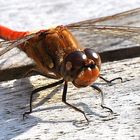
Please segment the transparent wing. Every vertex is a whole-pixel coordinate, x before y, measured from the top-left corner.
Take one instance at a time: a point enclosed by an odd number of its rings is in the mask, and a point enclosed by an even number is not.
[[[93,47],[95,50],[101,52],[99,51],[105,50],[115,45],[120,43],[123,45],[124,42],[129,42],[130,45],[135,45],[140,43],[139,39],[140,27],[139,29],[140,23],[140,8],[136,8],[138,9],[135,9],[117,14],[111,16],[103,17],[95,19],[88,20],[80,22],[67,25],[66,25],[73,33],[78,39],[81,45],[87,47]],[[23,38],[16,41],[0,42],[0,56],[2,55],[13,48],[26,41],[34,36],[34,34],[28,36]],[[127,47],[129,46],[128,44]]]
[[[101,25],[116,26],[127,26],[140,27],[140,8],[136,8],[136,9],[131,10],[120,13],[113,15],[99,18],[93,19],[88,20],[75,23],[67,25],[70,27],[77,26],[81,25],[79,26],[83,25],[85,26],[89,24],[92,25]]]
[[[16,67],[26,66],[30,64],[34,64],[33,60],[29,59],[26,54],[17,48],[17,46],[23,43],[25,43],[30,39],[34,37],[34,34],[31,34],[31,35],[24,37],[24,38],[12,41],[1,41],[0,44],[0,72],[2,72],[4,70],[8,69],[12,69]]]
[[[78,26],[74,26],[69,28],[78,39],[80,43],[82,46],[92,48],[99,52],[110,50],[118,49],[135,46],[139,46],[140,42],[140,29],[139,27],[135,27],[117,26],[110,26],[104,25],[106,26],[100,25],[96,25],[88,24],[90,25],[82,26],[84,25]]]
[[[76,32],[80,32],[79,35],[79,36],[83,36],[84,32],[88,32],[90,33],[94,32],[95,36],[94,34],[95,37],[97,33],[98,34],[103,33],[109,35],[109,33],[108,33],[109,31],[111,35],[113,34],[116,38],[116,36],[121,34],[122,37],[122,35],[129,36],[130,34],[129,30],[135,34],[134,32],[139,32],[136,30],[140,30],[139,28],[131,29],[133,28],[125,27],[119,27],[121,26],[125,26],[140,27],[140,8],[136,8],[136,9],[131,10],[117,14],[109,16],[93,19],[88,20],[75,23],[67,25],[68,28],[73,32],[77,34]],[[0,42],[0,48],[5,45],[8,46],[7,50],[3,51],[5,52],[0,52],[0,56],[7,51],[15,47],[21,43],[28,40],[29,39],[34,36],[33,34],[21,39],[20,39],[17,41]],[[96,26],[98,25],[103,25],[101,26]],[[97,40],[97,37],[96,38]]]
[[[67,26],[73,33],[78,39],[81,45],[85,47],[88,47],[93,48],[97,51],[100,52],[104,51],[117,49],[135,46],[139,46],[140,42],[140,8],[139,8],[132,10],[114,15],[95,19],[88,20],[80,22],[67,25]]]
[[[1,41],[0,44],[0,56],[1,56],[12,49],[23,43],[27,41],[35,36],[35,34],[30,34],[32,35],[29,35],[23,38],[17,40],[11,41]]]

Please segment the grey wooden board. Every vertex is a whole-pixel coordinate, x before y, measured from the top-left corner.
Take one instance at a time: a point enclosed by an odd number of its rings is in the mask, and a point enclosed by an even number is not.
[[[140,57],[130,59],[126,59],[119,61],[110,62],[102,64],[102,73],[105,78],[111,79],[120,76],[123,78],[124,83],[117,81],[111,86],[109,86],[102,81],[97,81],[97,85],[104,91],[105,97],[105,105],[111,107],[115,113],[114,116],[107,116],[110,114],[105,110],[101,109],[100,104],[100,97],[98,93],[90,88],[82,88],[78,89],[70,84],[68,90],[68,94],[67,98],[69,103],[73,104],[86,112],[87,116],[90,121],[90,125],[85,125],[83,115],[75,110],[71,109],[61,102],[62,87],[60,87],[41,92],[34,97],[34,111],[28,118],[23,121],[22,118],[22,114],[29,109],[29,99],[30,93],[33,89],[54,81],[44,77],[38,76],[33,76],[28,79],[27,78],[18,80],[14,80],[0,83],[0,107],[0,139],[3,140],[11,139],[15,140],[32,139],[43,139],[52,140],[56,139],[63,140],[61,139],[72,140],[85,140],[89,139],[102,140],[109,140],[113,139],[118,140],[140,140],[140,73]]]
[[[103,61],[107,61],[118,60],[126,58],[130,58],[138,56],[140,56],[140,29],[138,25],[139,25],[139,18],[140,8],[138,8],[133,10],[116,15],[98,19],[94,19],[85,21],[79,23],[71,24],[74,25],[79,25],[84,27],[82,28],[78,28],[68,27],[76,37],[79,41],[81,46],[86,47],[92,48],[96,51],[100,53]],[[14,49],[10,51],[4,55],[0,57],[0,81],[5,80],[16,78],[21,78],[23,74],[31,68],[33,63],[24,53],[20,52],[19,51],[18,49],[14,48]],[[114,28],[114,26],[122,26],[120,25],[131,26],[129,27],[118,27],[118,29]],[[104,24],[108,24],[110,26],[104,26]],[[111,58],[109,54],[113,54],[111,56]],[[137,26],[137,29],[136,27],[132,26]],[[0,48],[3,49],[4,47]]]

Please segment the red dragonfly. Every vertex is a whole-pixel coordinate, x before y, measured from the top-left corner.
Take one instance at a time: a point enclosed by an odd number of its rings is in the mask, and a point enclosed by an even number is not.
[[[125,12],[111,16],[86,21],[67,25],[65,26],[57,26],[56,28],[52,28],[38,31],[34,33],[27,31],[25,32],[15,31],[8,28],[0,25],[0,37],[3,39],[9,41],[2,41],[0,44],[1,48],[5,43],[7,47],[0,52],[0,56],[4,54],[8,51],[15,47],[16,47],[25,52],[28,56],[34,60],[36,67],[32,69],[27,73],[29,73],[34,71],[41,75],[51,78],[56,79],[61,79],[56,82],[36,89],[32,91],[30,98],[30,110],[24,113],[23,117],[28,114],[32,113],[32,103],[33,95],[38,92],[58,85],[64,83],[63,93],[62,100],[65,104],[82,113],[87,121],[88,123],[88,118],[86,117],[85,112],[67,102],[66,97],[68,85],[68,82],[72,82],[74,86],[79,87],[77,88],[90,86],[100,92],[102,96],[101,101],[101,107],[108,109],[112,114],[113,112],[111,108],[104,106],[104,98],[102,90],[98,87],[93,84],[98,78],[100,78],[108,83],[110,83],[115,80],[119,79],[122,81],[121,76],[111,80],[107,80],[101,76],[100,72],[101,68],[101,60],[100,55],[91,48],[84,48],[80,46],[75,36],[82,36],[79,39],[82,45],[90,46],[89,45],[92,40],[96,41],[94,45],[95,50],[98,50],[99,45],[103,44],[107,40],[103,40],[104,36],[106,36],[114,42],[110,43],[116,43],[122,41],[134,41],[135,43],[139,43],[138,36],[139,38],[140,28],[138,27],[131,27],[131,23],[133,26],[133,21],[130,22],[129,18],[133,16],[137,17],[140,13],[140,8]],[[113,26],[108,24],[109,22],[113,22]]]

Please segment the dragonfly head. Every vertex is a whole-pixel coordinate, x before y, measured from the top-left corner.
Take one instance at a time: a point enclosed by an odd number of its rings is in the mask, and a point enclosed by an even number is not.
[[[63,63],[61,67],[61,74],[66,81],[70,81],[77,87],[85,87],[90,85],[91,84],[98,78],[100,70],[101,61],[100,56],[91,49],[88,49],[88,48],[83,51],[75,51],[66,56]]]

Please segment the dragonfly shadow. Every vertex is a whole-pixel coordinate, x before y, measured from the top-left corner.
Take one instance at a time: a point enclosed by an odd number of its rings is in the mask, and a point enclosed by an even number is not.
[[[70,119],[67,119],[67,118],[60,120],[62,119],[55,119],[59,117],[56,117],[58,116],[54,117],[54,121],[53,119],[49,120],[51,119],[45,120],[39,120],[40,123],[56,124],[61,123],[71,123],[76,127],[84,127],[88,126],[88,125],[90,121],[89,119],[89,122],[86,121],[84,117],[83,118],[82,120],[78,118],[77,119],[72,117],[72,115]],[[86,104],[81,102],[80,103],[74,104],[73,105],[79,108],[79,107],[83,109],[82,110],[86,113],[87,118],[95,116],[103,119],[107,118],[107,116],[105,115],[101,115],[101,114],[94,111]],[[56,105],[58,106],[49,107],[41,109],[39,109],[32,112],[44,111],[57,110],[61,110],[62,113],[64,111],[62,110],[69,107],[65,105]],[[73,113],[77,113],[76,110],[75,112],[71,112]],[[70,109],[69,111],[71,111]],[[83,115],[82,113],[81,115]]]
[[[79,108],[83,108],[82,109],[86,114],[92,116],[90,115],[94,116],[93,115],[101,118],[105,118],[107,116],[105,115],[101,115],[101,114],[96,112],[91,109],[91,107],[90,107],[86,104],[82,102],[78,102],[80,103],[72,104],[72,105],[78,108],[81,107]],[[35,110],[32,112],[37,112],[40,111],[38,112],[42,111],[55,110],[59,109],[62,110],[66,108],[68,108],[68,106],[64,104],[65,105],[59,105],[51,107],[44,108]],[[50,97],[51,94],[51,97],[55,95],[57,90],[62,86],[60,86],[58,87],[51,92],[48,96],[36,105],[36,107],[43,104],[44,103],[50,99],[51,98],[47,98]],[[45,122],[51,123],[51,121],[47,121]],[[76,120],[72,120],[70,122],[74,121]],[[63,122],[65,121],[61,121],[59,122]],[[68,122],[70,121],[66,121],[64,122]],[[53,123],[55,123],[54,120]]]
[[[53,95],[54,97],[58,92],[59,91],[61,90],[62,86],[63,85],[60,85],[58,86],[54,89],[44,98],[40,101],[38,101],[40,102],[36,104],[35,107],[41,106],[42,105],[46,102],[50,100],[52,97],[53,99]]]
[[[29,79],[25,78],[25,79],[10,81],[8,81],[5,85],[5,81],[3,85],[1,82],[0,89],[1,96],[0,100],[0,104],[1,108],[0,113],[0,127],[3,129],[0,129],[0,133],[5,135],[1,135],[0,139],[11,139],[27,131],[34,126],[37,125],[37,118],[33,117],[26,121],[23,121],[23,119],[22,115],[24,111],[26,102],[26,100],[28,97],[26,93],[30,93],[28,92],[31,91],[33,87],[30,82]],[[11,134],[13,135],[10,135]]]

